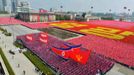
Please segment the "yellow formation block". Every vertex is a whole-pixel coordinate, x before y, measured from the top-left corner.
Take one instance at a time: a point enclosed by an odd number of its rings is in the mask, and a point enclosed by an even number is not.
[[[129,36],[134,35],[134,32],[126,31],[121,33],[120,34],[120,35],[127,36]]]
[[[51,25],[62,28],[72,28],[79,27],[88,26],[86,24],[82,24],[71,22],[65,22],[63,23],[53,23],[49,24]]]
[[[93,35],[97,35],[97,36],[105,37],[105,38],[116,39],[116,40],[121,40],[124,39],[126,37],[131,35],[134,35],[134,32],[130,32],[130,31],[124,31],[124,32],[121,32],[121,30],[118,29],[113,29],[114,28],[96,27],[97,28],[81,29],[80,32],[86,33],[86,34],[93,34]],[[121,33],[120,33],[121,32]]]

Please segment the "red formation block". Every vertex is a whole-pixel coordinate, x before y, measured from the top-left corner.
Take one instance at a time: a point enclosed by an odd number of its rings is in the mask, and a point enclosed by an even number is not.
[[[44,28],[49,27],[49,24],[47,23],[32,23],[24,22],[20,20],[14,19],[16,18],[8,17],[0,17],[0,25],[14,25],[18,24],[28,27],[32,29]]]
[[[24,23],[23,25],[32,29],[45,28],[49,27],[50,25],[47,23]]]
[[[101,20],[92,20],[94,21],[84,22],[80,22],[86,24],[87,24],[91,25],[89,24],[100,26],[110,27],[115,28],[124,29],[132,31],[134,31],[134,22],[129,22],[119,21],[115,21]]]
[[[23,24],[24,22],[11,17],[0,17],[0,25],[10,25],[19,24]]]
[[[68,42],[75,44],[82,44],[83,46],[84,47],[88,49],[90,49],[95,52],[97,53],[105,56],[115,60],[121,63],[134,67],[134,54],[133,56],[134,50],[134,45],[125,43],[120,41],[108,39],[92,35],[88,35],[86,36],[74,39],[69,40]]]

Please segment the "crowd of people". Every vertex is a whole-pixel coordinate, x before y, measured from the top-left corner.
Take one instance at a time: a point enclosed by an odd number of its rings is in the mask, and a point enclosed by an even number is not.
[[[65,44],[65,42],[54,37],[50,36],[48,36],[49,40],[48,38],[48,43],[46,44],[41,42],[37,39],[38,37],[39,34],[34,34],[34,36],[32,37],[36,38],[36,40],[32,41],[26,41],[26,40],[25,36],[21,36],[17,37],[18,40],[22,40],[24,45],[35,54],[41,58],[44,62],[45,63],[46,63],[51,66],[51,68],[55,69],[56,71],[58,67],[58,70],[59,72],[66,75],[75,75],[75,74],[79,75],[83,74],[84,75],[89,75],[87,74],[93,75],[97,74],[97,71],[98,69],[102,71],[101,72],[105,73],[111,69],[114,64],[113,62],[105,58],[104,58],[97,54],[93,52],[92,54],[91,52],[91,56],[88,61],[85,65],[81,64],[69,59],[67,60],[65,60],[61,57],[51,51],[51,49],[53,46],[60,47],[64,42]]]

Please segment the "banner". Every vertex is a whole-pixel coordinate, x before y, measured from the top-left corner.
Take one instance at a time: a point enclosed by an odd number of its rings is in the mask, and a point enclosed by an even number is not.
[[[39,9],[39,13],[44,13],[49,12],[47,10],[43,9]]]
[[[40,37],[45,38],[49,37],[48,36],[48,34],[44,32],[41,32],[40,35]]]
[[[60,50],[54,47],[52,49],[53,52],[62,57],[66,59],[68,59],[72,51],[70,49],[68,50]]]
[[[86,64],[88,60],[91,53],[90,51],[85,51],[81,50],[78,52],[73,52],[71,55],[71,59],[73,59],[73,60],[82,64]]]
[[[88,60],[90,56],[91,52],[92,51],[86,50],[81,50],[81,48],[79,46],[72,48],[73,46],[72,47],[70,46],[66,48],[61,48],[53,47],[52,50],[53,52],[62,57],[66,59],[71,59],[77,62],[82,64],[86,64],[86,63]]]
[[[47,43],[48,41],[49,40],[39,37],[39,40],[44,43]]]
[[[27,33],[26,38],[28,41],[33,41],[33,37],[32,34],[28,34]]]
[[[44,43],[48,43],[48,34],[43,32],[42,31],[39,35],[39,40]]]

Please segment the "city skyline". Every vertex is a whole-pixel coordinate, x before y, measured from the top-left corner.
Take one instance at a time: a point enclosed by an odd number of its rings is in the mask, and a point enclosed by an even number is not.
[[[33,0],[28,2],[30,2],[32,8],[38,10],[36,9],[43,8],[49,10],[51,8],[53,8],[59,10],[61,9],[60,6],[63,6],[63,10],[66,11],[78,11],[76,12],[81,11],[86,11],[101,12],[106,12],[119,13],[126,12],[124,13],[129,13],[133,12],[133,6],[134,0],[126,0],[128,1],[122,0],[119,1],[115,0],[98,0],[100,1],[96,0],[72,0],[74,1],[70,0],[65,0],[67,1],[63,0]],[[124,7],[127,7],[127,9],[124,9]],[[128,11],[129,10],[131,11]]]
[[[21,1],[25,1],[29,2],[31,8],[37,10],[41,8],[48,10],[50,10],[52,8],[59,11],[63,10],[64,11],[71,11],[80,12],[78,11],[86,12],[90,11],[100,13],[110,13],[108,12],[113,13],[132,13],[134,11],[133,7],[134,5],[131,3],[134,3],[134,0],[130,0],[124,1],[126,0],[122,1],[124,0],[120,1],[112,0],[105,1],[107,0],[98,0],[100,1],[94,0],[70,0],[64,1],[66,0],[52,0],[54,1],[50,0],[31,0],[33,1],[29,0],[19,0],[19,2]],[[10,5],[13,3],[10,3],[14,0],[7,0],[7,6],[5,6],[5,8],[6,10],[14,6]],[[2,9],[3,4],[2,2],[5,0],[1,0],[1,4],[0,3],[1,8],[0,9]],[[126,7],[126,9],[123,8]]]

